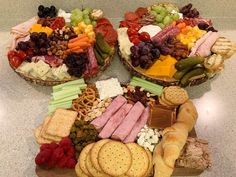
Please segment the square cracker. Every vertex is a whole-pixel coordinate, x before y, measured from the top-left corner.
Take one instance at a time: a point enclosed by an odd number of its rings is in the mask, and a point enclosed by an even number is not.
[[[42,125],[38,126],[34,131],[34,133],[36,140],[36,142],[39,144],[46,144],[51,142],[51,141],[44,138],[40,136],[40,133],[42,129]]]
[[[46,133],[46,130],[51,119],[51,118],[52,117],[48,116],[44,119],[43,123],[42,128],[40,133],[41,137],[47,139],[51,141],[58,142],[63,138],[56,136],[54,136],[50,135]]]
[[[71,127],[74,123],[78,113],[77,112],[63,109],[57,109],[51,119],[47,126],[46,133],[53,136],[65,137],[69,136]]]

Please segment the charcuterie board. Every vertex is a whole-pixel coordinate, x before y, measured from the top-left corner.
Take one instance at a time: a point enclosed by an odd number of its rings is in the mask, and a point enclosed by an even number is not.
[[[189,99],[187,92],[183,88],[176,86],[164,87],[144,80],[134,76],[128,84],[122,84],[115,78],[98,81],[96,83],[88,85],[82,79],[70,82],[53,87],[53,91],[48,108],[48,115],[43,121],[35,130],[35,138],[40,147],[39,151],[35,158],[36,168],[36,174],[40,177],[51,176],[57,176],[70,177],[83,175],[92,176],[115,176],[124,174],[136,174],[144,176],[153,176],[153,173],[163,173],[162,168],[158,165],[165,157],[163,149],[167,147],[177,144],[180,149],[175,149],[176,153],[180,153],[179,158],[171,157],[176,163],[172,165],[174,170],[169,170],[170,175],[192,175],[199,174],[211,166],[208,148],[208,142],[198,139],[194,128],[197,118],[197,111],[193,104]],[[200,160],[193,160],[197,155]],[[197,151],[192,151],[193,146]],[[201,151],[201,155],[195,153]],[[138,167],[141,163],[143,168]],[[198,161],[203,162],[201,166]],[[166,148],[165,153],[169,151]]]
[[[139,7],[133,12],[129,11],[124,13],[124,20],[120,21],[120,26],[118,29],[118,39],[119,49],[118,51],[121,61],[134,76],[138,76],[150,81],[164,86],[177,85],[184,87],[189,86],[198,85],[212,78],[217,74],[224,69],[224,62],[234,54],[236,50],[236,45],[224,37],[220,36],[219,32],[215,29],[211,20],[203,18],[196,8],[194,8],[192,4],[189,4],[180,8],[172,4],[166,3],[160,3],[147,7]]]
[[[38,16],[32,18],[12,28],[11,33],[12,40],[7,54],[10,66],[18,75],[26,80],[40,85],[49,86],[57,85],[63,83],[81,78],[89,79],[96,76],[104,71],[109,65],[116,51],[115,47],[117,42],[117,33],[108,19],[104,17],[104,12],[100,9],[94,9],[88,8],[80,9],[76,8],[70,12],[66,12],[61,9],[56,9],[56,6],[45,7],[41,4],[38,8]]]

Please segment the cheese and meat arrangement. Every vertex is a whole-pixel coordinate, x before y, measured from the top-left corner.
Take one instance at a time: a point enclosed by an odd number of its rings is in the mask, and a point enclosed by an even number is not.
[[[18,73],[23,76],[44,81],[60,81],[64,82],[83,77],[86,78],[90,78],[95,76],[108,65],[115,52],[114,48],[117,42],[117,33],[108,19],[104,17],[104,12],[100,9],[96,9],[86,8],[82,9],[74,8],[71,12],[67,12],[54,6],[47,7],[40,5],[36,16],[12,28],[11,33],[12,40],[7,54],[10,66]]]
[[[135,75],[144,77],[147,79],[160,84],[167,85],[179,85],[183,86],[194,85],[194,81],[199,80],[203,82],[219,73],[224,67],[224,61],[232,56],[236,50],[236,45],[226,38],[221,36],[220,32],[215,29],[211,20],[203,18],[196,8],[194,8],[192,4],[189,4],[180,8],[168,3],[161,3],[146,7],[139,7],[133,12],[129,11],[124,14],[124,20],[120,21],[120,25],[117,31],[118,33],[119,53],[122,61]]]
[[[59,168],[66,169],[70,169],[79,177],[147,177],[151,176],[158,177],[167,177],[171,176],[176,168],[205,170],[211,167],[211,160],[207,141],[194,137],[188,136],[195,126],[198,116],[197,110],[190,99],[186,90],[178,86],[174,86],[164,87],[150,82],[137,77],[133,77],[128,84],[121,84],[117,78],[113,78],[98,81],[93,84],[88,84],[82,79],[72,81],[59,85],[53,87],[51,97],[48,106],[48,113],[42,122],[34,131],[35,139],[39,146],[39,149],[35,158],[35,163],[39,168],[53,171]]]

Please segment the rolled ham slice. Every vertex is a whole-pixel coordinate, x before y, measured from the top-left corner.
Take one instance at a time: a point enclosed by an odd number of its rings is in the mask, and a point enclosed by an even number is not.
[[[133,128],[135,124],[142,114],[145,108],[144,107],[141,102],[137,102],[131,109],[127,116],[125,118],[115,131],[112,136],[113,139],[124,141],[125,138],[129,135]]]
[[[130,104],[124,104],[110,119],[99,134],[99,137],[105,139],[105,138],[109,138],[115,130],[121,123],[132,107],[132,105]]]
[[[129,135],[125,138],[124,143],[130,143],[135,141],[137,137],[137,136],[140,131],[145,125],[146,124],[150,114],[150,110],[148,106],[143,112],[141,116],[135,124],[132,130]]]
[[[202,43],[202,44],[198,49],[196,53],[198,53],[196,54],[202,57],[206,57],[210,55],[211,53],[211,49],[214,44],[219,37],[219,36],[218,32],[212,32],[210,36],[206,39],[204,43]]]
[[[126,98],[125,98],[122,96],[117,96],[107,108],[105,112],[100,116],[91,122],[91,124],[93,124],[98,131],[101,131],[102,129],[110,118],[112,117],[112,115],[116,113],[121,107],[123,105],[127,102]]]
[[[197,41],[194,46],[191,50],[191,53],[189,54],[190,58],[191,56],[195,56],[198,49],[206,40],[212,33],[212,31],[209,31],[209,32],[205,34],[199,39]]]

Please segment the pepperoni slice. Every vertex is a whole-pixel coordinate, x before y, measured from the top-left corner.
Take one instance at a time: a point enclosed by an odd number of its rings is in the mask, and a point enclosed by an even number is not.
[[[147,8],[142,7],[138,7],[140,8],[136,9],[135,13],[141,18],[142,16],[148,13],[148,12]]]
[[[128,21],[134,21],[138,20],[139,17],[136,13],[132,12],[126,12],[125,15],[125,20]]]
[[[110,45],[113,46],[116,44],[118,36],[116,31],[113,29],[109,29],[109,30],[105,37],[106,42]]]

